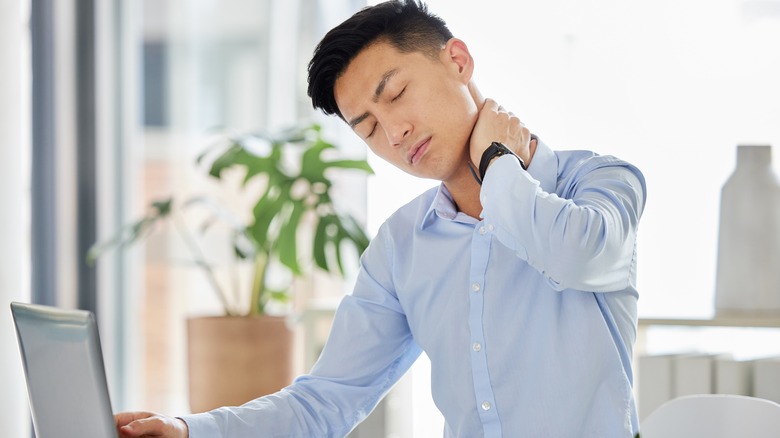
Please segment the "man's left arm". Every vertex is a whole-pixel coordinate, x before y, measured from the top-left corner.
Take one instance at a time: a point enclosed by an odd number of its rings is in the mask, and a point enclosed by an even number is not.
[[[485,220],[501,243],[516,251],[517,255],[547,277],[556,289],[569,288],[603,292],[625,289],[634,279],[636,231],[645,202],[645,181],[640,171],[632,165],[611,157],[585,156],[568,170],[567,182],[559,184],[559,162],[551,151],[531,138],[530,132],[518,117],[488,98],[481,110],[471,138],[470,153],[472,162],[478,166],[486,149],[494,141],[502,143],[520,157],[527,170],[523,169],[516,157],[502,156],[491,160],[485,173],[480,195]],[[540,178],[548,181],[548,187],[541,187]]]
[[[484,180],[481,192],[484,219],[500,242],[514,250],[516,254],[548,278],[557,290],[569,288],[602,292],[620,290],[633,285],[637,226],[645,204],[645,183],[641,172],[633,166],[615,158],[594,155],[583,157],[565,176],[557,173],[558,160],[538,160],[525,172],[512,157],[501,157],[492,164]],[[551,173],[557,185],[557,190],[545,191],[534,174]],[[542,144],[539,152],[551,152]]]

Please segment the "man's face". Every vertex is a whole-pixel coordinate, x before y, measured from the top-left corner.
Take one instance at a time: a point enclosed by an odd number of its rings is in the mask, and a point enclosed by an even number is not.
[[[461,175],[467,168],[469,138],[477,118],[478,108],[469,91],[470,70],[464,70],[451,54],[451,43],[442,49],[438,61],[418,52],[402,53],[386,42],[377,42],[362,50],[348,66],[342,76],[336,81],[334,89],[335,100],[345,120],[376,155],[412,175],[446,182]]]

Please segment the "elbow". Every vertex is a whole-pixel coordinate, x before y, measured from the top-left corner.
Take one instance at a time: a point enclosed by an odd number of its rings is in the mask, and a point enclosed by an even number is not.
[[[574,218],[570,217],[564,226],[569,229],[561,233],[555,233],[550,237],[551,247],[550,254],[557,260],[547,266],[556,266],[555,272],[549,272],[548,278],[556,285],[556,289],[565,289],[569,288],[593,291],[618,290],[628,287],[630,267],[633,261],[635,238],[634,227],[625,221],[609,217],[602,212],[588,208],[581,208],[578,216]]]

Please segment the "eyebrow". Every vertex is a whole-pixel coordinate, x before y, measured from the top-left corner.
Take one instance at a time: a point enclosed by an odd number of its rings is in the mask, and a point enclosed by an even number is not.
[[[379,98],[384,90],[389,79],[399,72],[397,68],[396,68],[385,72],[375,90],[373,99],[371,100],[375,103],[378,102]]]
[[[378,101],[386,86],[390,78],[391,78],[398,73],[398,69],[394,68],[384,73],[377,86],[375,89],[374,94],[372,100],[375,104]],[[369,116],[368,111],[348,122],[349,128],[353,128],[364,120]]]

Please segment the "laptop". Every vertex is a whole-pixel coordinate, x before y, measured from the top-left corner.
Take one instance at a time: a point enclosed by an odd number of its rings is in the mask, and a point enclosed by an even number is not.
[[[70,437],[98,438],[117,437],[109,395],[98,331],[94,315],[90,311],[61,309],[54,307],[12,302],[11,307],[24,369],[34,429],[37,438]]]

